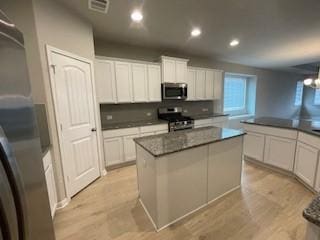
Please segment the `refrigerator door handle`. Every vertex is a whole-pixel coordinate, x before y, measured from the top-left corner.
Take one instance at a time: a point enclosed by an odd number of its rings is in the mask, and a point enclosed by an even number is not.
[[[18,166],[10,145],[0,125],[0,182],[1,180],[0,189],[0,211],[5,211],[0,213],[7,217],[8,223],[8,229],[10,229],[10,240],[14,240],[27,239],[27,219],[25,195],[24,188]]]

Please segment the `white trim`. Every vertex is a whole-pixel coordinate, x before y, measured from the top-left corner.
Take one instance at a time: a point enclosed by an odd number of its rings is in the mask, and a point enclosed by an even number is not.
[[[71,199],[69,198],[64,198],[64,199],[56,204],[56,209],[54,210],[59,210],[65,207],[70,203]]]
[[[57,128],[60,154],[60,158],[62,163],[62,169],[67,199],[71,199],[71,195],[69,187],[67,183],[67,170],[65,169],[65,165],[63,160],[63,156],[64,156],[62,143],[61,138],[62,140],[62,134],[61,130],[59,126],[60,120],[60,116],[58,107],[57,103],[56,88],[54,79],[55,79],[53,70],[51,66],[53,62],[52,63],[51,54],[55,53],[81,61],[89,64],[92,81],[92,88],[93,102],[95,106],[94,109],[94,113],[95,125],[97,130],[98,156],[98,160],[100,176],[103,176],[105,169],[104,163],[102,164],[103,159],[102,146],[102,135],[99,110],[99,105],[96,98],[96,94],[93,63],[91,60],[57,48],[51,46],[46,44],[46,51],[48,64],[51,92],[53,100],[53,105],[54,105],[53,109],[55,116],[55,120]]]
[[[102,62],[106,60],[112,61],[116,61],[125,62],[141,64],[152,65],[161,66],[160,62],[152,62],[140,60],[131,59],[123,58],[109,57],[107,56],[95,55],[95,60],[98,61],[102,61]]]
[[[159,228],[157,226],[154,222],[152,218],[144,204],[141,198],[139,198],[139,201],[144,209],[147,215],[150,220],[156,231],[157,232],[159,232],[164,229],[177,222],[194,213],[207,206],[221,198],[238,189],[242,186],[240,185],[239,185],[235,187],[216,198],[207,202],[199,207],[178,218],[167,224]]]

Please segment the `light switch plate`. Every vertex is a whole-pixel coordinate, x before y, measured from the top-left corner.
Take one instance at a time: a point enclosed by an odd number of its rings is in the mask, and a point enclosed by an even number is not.
[[[113,116],[111,115],[107,115],[106,118],[108,120],[112,120],[113,118]]]
[[[203,113],[204,112],[208,112],[208,108],[202,108]]]
[[[146,113],[147,116],[151,116],[152,115],[151,112]]]

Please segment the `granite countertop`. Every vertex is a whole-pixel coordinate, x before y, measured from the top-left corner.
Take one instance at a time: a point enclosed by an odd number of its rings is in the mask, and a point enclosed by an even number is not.
[[[303,212],[303,217],[310,222],[320,227],[320,195],[318,195],[309,205]]]
[[[319,120],[305,119],[286,119],[267,117],[263,117],[259,118],[256,118],[243,121],[242,122],[242,123],[258,125],[274,127],[281,128],[297,130],[317,136],[320,136],[320,122]],[[319,129],[319,132],[314,131],[315,129]]]
[[[245,134],[243,131],[222,128],[212,127],[204,127],[206,128],[201,128],[168,133],[150,136],[138,138],[134,139],[135,142],[154,156],[157,157],[176,152],[191,148],[216,142],[235,137],[241,136]]]
[[[197,120],[209,118],[220,117],[229,116],[229,114],[217,113],[210,113],[206,114],[192,115],[185,115],[188,116],[194,119],[195,120]]]
[[[156,120],[150,120],[140,121],[130,122],[118,123],[114,123],[106,125],[106,124],[102,126],[102,130],[111,130],[116,129],[127,128],[138,127],[152,125],[165,124],[169,123],[167,121],[158,119],[154,119]]]

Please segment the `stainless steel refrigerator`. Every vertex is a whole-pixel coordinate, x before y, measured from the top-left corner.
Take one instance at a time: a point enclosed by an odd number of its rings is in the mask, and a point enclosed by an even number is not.
[[[23,36],[0,10],[0,240],[55,240],[50,211],[41,153],[39,137],[31,92],[25,55]]]

